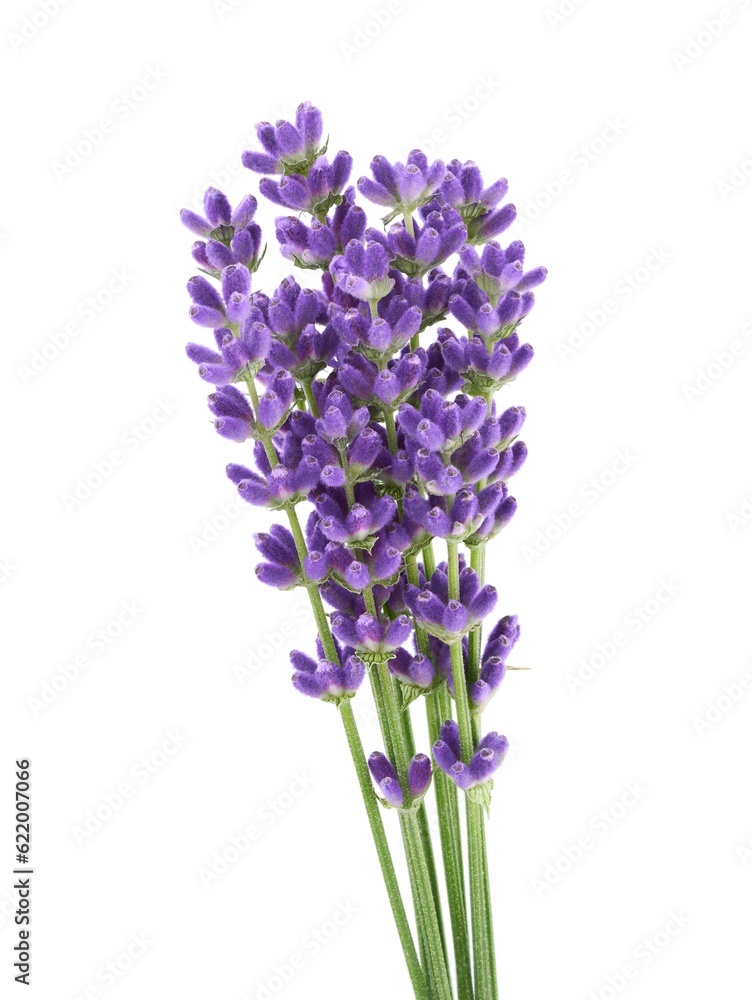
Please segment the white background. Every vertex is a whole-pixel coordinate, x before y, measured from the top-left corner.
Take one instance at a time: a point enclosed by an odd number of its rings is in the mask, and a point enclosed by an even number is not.
[[[359,176],[377,151],[397,159],[431,139],[435,156],[476,159],[489,181],[507,175],[529,261],[551,270],[524,329],[538,356],[506,398],[527,407],[530,461],[513,486],[520,512],[491,551],[489,577],[500,587],[500,613],[519,613],[524,632],[514,660],[534,670],[510,675],[487,713],[488,725],[506,732],[515,750],[497,782],[490,832],[502,996],[518,999],[611,997],[608,976],[633,1000],[671,996],[748,998],[752,816],[749,773],[752,705],[749,631],[752,474],[749,461],[750,254],[752,135],[748,113],[751,4],[614,2],[549,3],[466,5],[400,0],[383,28],[371,20],[383,3],[283,4],[72,0],[57,9],[14,0],[3,7],[2,245],[4,356],[0,386],[3,434],[0,610],[3,616],[0,889],[0,989],[13,994],[11,901],[13,761],[32,757],[34,805],[34,996],[132,998],[407,997],[409,987],[336,713],[293,692],[285,647],[312,648],[313,631],[300,599],[257,584],[251,535],[271,521],[264,511],[239,505],[222,467],[243,453],[213,433],[201,385],[182,345],[202,335],[187,318],[191,238],[177,214],[215,182],[236,200],[259,180],[238,165],[256,121],[289,115],[303,98],[323,108],[332,149],[349,148]],[[200,874],[250,825],[261,831],[250,849],[207,887]],[[123,460],[81,504],[64,499],[115,450]],[[125,601],[138,610],[98,656],[89,637],[118,618]],[[94,834],[80,828],[125,783],[132,794]],[[114,126],[79,164],[64,158],[105,117]],[[46,687],[83,652],[89,665],[52,700]],[[309,938],[339,911],[343,925],[315,955]],[[274,972],[298,953],[305,961],[281,992]],[[359,709],[367,750],[380,746],[363,698]],[[257,287],[271,288],[284,272],[277,261],[263,269]],[[274,261],[273,208],[265,204],[261,217]],[[100,970],[118,957],[129,969],[112,982]],[[574,864],[564,854],[583,836],[588,847]],[[673,914],[681,914],[681,932],[660,934]]]

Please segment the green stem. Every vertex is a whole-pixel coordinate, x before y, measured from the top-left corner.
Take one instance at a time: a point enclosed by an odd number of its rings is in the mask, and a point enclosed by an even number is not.
[[[389,406],[384,406],[383,411],[384,419],[387,435],[389,450],[393,456],[397,450],[397,440],[395,423],[393,410]]]
[[[339,663],[337,651],[331,632],[327,615],[316,583],[306,580],[305,585],[308,594],[318,633],[328,660],[335,664]],[[287,510],[288,519],[295,543],[299,559],[302,566],[307,555],[307,549],[301,525],[295,507]]]
[[[476,992],[478,1000],[497,1000],[498,994],[496,981],[494,951],[488,879],[483,806],[467,797],[466,804],[470,873],[470,887]]]
[[[442,854],[450,914],[459,1000],[473,1000],[470,939],[462,850],[462,837],[460,824],[457,787],[444,773],[436,769],[434,779]],[[448,700],[447,688],[443,685],[426,697],[426,708],[429,737],[432,744],[438,739],[442,723],[451,716],[451,704],[443,704],[444,697]]]
[[[445,941],[440,916],[440,900],[433,856],[427,824],[421,830],[421,820],[415,817],[417,837],[408,837],[403,823],[407,861],[415,903],[421,949],[429,964],[428,975],[429,987],[433,990],[441,990],[442,981],[448,978]],[[402,789],[408,788],[407,776],[413,741],[409,718],[396,694],[387,660],[379,660],[370,665],[369,672],[386,751],[396,768]],[[375,616],[377,611],[372,589],[368,586],[363,592],[366,611]],[[440,952],[437,956],[434,951],[438,941]]]
[[[467,670],[468,682],[472,684],[479,679],[481,664],[482,626],[480,622],[470,633],[468,639],[468,666]],[[486,542],[484,541],[476,546],[471,547],[470,552],[471,566],[478,575],[481,586],[485,583],[485,570]],[[480,737],[480,720],[477,714],[473,714],[472,718],[473,732],[473,744],[477,744]]]
[[[496,1000],[497,994],[491,913],[490,887],[487,866],[483,807],[466,796],[470,890],[476,999],[481,1000]],[[470,710],[463,652],[461,639],[451,644],[452,672],[460,733],[460,742],[464,763],[469,762],[474,750],[474,726]],[[459,599],[459,555],[457,542],[448,541],[448,589],[450,599]]]
[[[488,942],[488,955],[492,996],[495,1000],[497,993],[496,957],[495,950],[492,905],[485,827],[486,815],[481,813],[480,835],[482,850],[482,873],[484,881],[485,897],[485,910],[487,926]]]
[[[436,567],[435,558],[433,551],[432,541],[430,539],[422,549],[422,552],[424,568],[427,579],[430,579],[434,572]]]
[[[279,464],[279,460],[271,439],[271,434],[259,432],[259,436],[270,464],[274,467]],[[245,380],[253,406],[254,415],[258,416],[259,398],[253,376],[248,376]]]
[[[473,730],[466,679],[462,640],[460,638],[451,644],[452,675],[454,684],[454,695],[457,709],[462,755],[465,764],[471,759],[474,749],[472,734]],[[450,600],[459,600],[459,559],[458,542],[447,540],[448,556],[448,591]]]
[[[346,732],[373,835],[383,875],[414,990],[417,1000],[431,1000],[418,959],[403,904],[383,826],[379,805],[374,795],[370,776],[350,701],[348,700],[340,704],[340,712]],[[338,662],[337,652],[321,597],[316,585],[309,581],[306,585],[317,629],[327,658],[334,663]],[[302,563],[306,555],[305,541],[296,510],[292,508],[287,512],[298,555]],[[385,743],[389,735],[385,729]]]
[[[302,385],[306,401],[308,404],[310,411],[313,416],[318,418],[320,414],[316,400],[312,390],[312,381],[302,381]]]
[[[429,873],[434,904],[440,931],[445,961],[448,968],[449,960],[447,948],[436,863],[425,801],[420,806],[417,813],[423,848]],[[392,684],[399,709],[403,733],[407,749],[408,756],[412,758],[416,751],[410,713],[410,706],[404,704],[400,682],[392,675]]]
[[[426,936],[429,968],[429,981],[432,987],[431,1000],[452,1000],[452,990],[444,955],[440,928],[432,894],[430,876],[423,849],[418,818],[414,812],[401,813],[400,822],[405,840],[411,876],[414,881],[420,912],[420,919]]]
[[[398,883],[384,827],[379,805],[375,797],[361,741],[350,700],[340,703],[339,709],[354,764],[388,895],[408,969],[416,1000],[432,1000],[427,990],[424,975],[421,969]]]

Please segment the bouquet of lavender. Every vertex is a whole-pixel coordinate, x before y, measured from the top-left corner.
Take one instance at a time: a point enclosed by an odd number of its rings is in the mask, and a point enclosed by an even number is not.
[[[181,221],[199,238],[191,251],[201,273],[188,281],[191,320],[212,331],[214,345],[188,344],[187,352],[202,379],[215,387],[207,399],[219,435],[250,446],[246,464],[230,464],[226,472],[247,502],[277,513],[281,520],[255,536],[260,581],[281,590],[305,588],[319,629],[315,653],[291,651],[292,681],[298,692],[336,707],[346,735],[414,993],[421,1000],[495,1000],[497,992],[485,826],[496,771],[509,748],[505,736],[481,730],[482,714],[502,682],[520,630],[515,616],[501,617],[482,644],[482,626],[497,604],[497,590],[485,582],[486,547],[516,512],[506,482],[526,460],[526,446],[517,439],[526,415],[522,407],[497,408],[494,396],[530,363],[533,348],[520,342],[518,326],[534,305],[533,288],[545,280],[545,268],[524,269],[524,247],[518,240],[504,248],[495,240],[516,218],[504,178],[486,186],[475,163],[430,161],[417,149],[402,164],[377,155],[356,189],[385,212],[382,228],[371,228],[349,181],[353,160],[344,150],[327,159],[320,111],[304,102],[292,122],[256,126],[262,151],[244,153],[244,166],[263,175],[259,193],[288,212],[274,221],[281,254],[303,273],[320,279],[320,288],[302,287],[291,275],[269,294],[251,289],[263,253],[256,198],[249,194],[233,209],[222,191],[206,191],[203,216],[184,209]],[[377,710],[384,747],[366,758],[350,702],[367,678]],[[396,812],[407,861],[414,914],[414,932],[407,915],[382,817],[381,807]],[[416,752],[412,717],[422,702],[433,753]],[[426,812],[432,778],[443,862],[437,864]],[[451,936],[445,930],[439,869],[445,878]],[[466,332],[459,334],[441,324],[451,315]],[[452,272],[441,266],[457,256]]]

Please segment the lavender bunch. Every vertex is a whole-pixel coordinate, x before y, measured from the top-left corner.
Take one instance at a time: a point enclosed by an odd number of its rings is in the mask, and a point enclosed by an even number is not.
[[[520,630],[516,617],[508,614],[491,625],[484,644],[482,630],[497,606],[497,590],[485,581],[486,545],[507,525],[517,509],[507,483],[525,462],[524,407],[497,403],[496,396],[522,373],[534,355],[519,333],[546,269],[526,268],[523,244],[498,240],[515,219],[504,178],[487,184],[474,162],[430,160],[416,149],[401,163],[374,156],[370,174],[351,184],[352,158],[343,150],[327,158],[321,113],[304,102],[292,122],[260,123],[256,129],[261,149],[244,153],[244,166],[262,175],[258,192],[283,211],[273,222],[280,253],[299,271],[275,289],[259,287],[255,274],[265,252],[252,194],[233,208],[223,192],[207,190],[202,215],[185,209],[181,220],[199,239],[191,251],[201,273],[189,279],[190,318],[207,333],[186,351],[212,389],[207,400],[217,434],[244,446],[244,457],[226,471],[245,501],[279,517],[255,537],[260,581],[279,590],[306,589],[319,632],[312,650],[290,652],[293,685],[302,695],[335,705],[344,726],[415,997],[425,1000],[496,1000],[497,986],[485,828],[496,773],[509,747],[506,737],[483,727],[483,714],[503,681]],[[381,809],[396,812],[406,854],[414,912],[414,935],[395,872]],[[383,746],[366,757],[350,702],[369,685],[380,723]],[[432,754],[416,750],[412,715],[423,701]],[[436,801],[442,863],[434,854],[426,808]],[[449,945],[438,885],[440,871],[446,882],[452,940]],[[357,194],[387,214],[371,227]],[[467,843],[462,840],[459,799],[465,799]]]

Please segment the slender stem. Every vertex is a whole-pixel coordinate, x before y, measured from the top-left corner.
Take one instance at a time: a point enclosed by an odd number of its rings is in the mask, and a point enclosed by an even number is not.
[[[470,898],[472,923],[476,1000],[496,1000],[497,990],[494,971],[493,940],[490,908],[491,904],[486,851],[483,807],[466,796],[466,806],[470,879]],[[451,644],[452,672],[460,733],[460,741],[463,759],[466,763],[470,760],[474,747],[474,728],[470,710],[463,652],[461,639]],[[448,582],[449,598],[459,599],[459,556],[457,543],[448,541]]]
[[[350,700],[340,703],[340,712],[354,764],[388,895],[406,961],[416,1000],[432,1000],[427,991],[424,974],[421,968],[400,891],[384,827],[379,805],[375,797],[361,741]]]
[[[469,683],[474,683],[480,677],[482,636],[482,626],[480,622],[470,633],[468,639],[468,663],[467,674]],[[476,546],[471,547],[470,552],[471,566],[478,575],[481,586],[485,583],[485,570],[486,542],[484,541]],[[472,716],[473,732],[473,743],[477,744],[480,737],[480,720],[477,714]]]
[[[441,899],[439,889],[437,869],[425,801],[418,808],[417,814],[421,835],[421,840],[429,872],[432,892],[444,953],[445,962],[448,968],[449,958],[446,943]],[[392,684],[399,709],[403,733],[409,758],[415,754],[415,743],[410,714],[410,706],[404,704],[400,682],[392,675]]]
[[[279,460],[271,439],[271,434],[258,432],[267,457],[272,467],[279,465]],[[245,380],[253,406],[254,414],[258,416],[259,398],[255,383],[254,377],[250,376]]]
[[[485,898],[485,911],[488,930],[488,955],[490,974],[489,978],[492,988],[492,997],[496,998],[497,985],[496,966],[496,960],[492,911],[492,904],[488,866],[488,860],[485,827],[486,816],[482,812],[481,816],[480,835],[482,850],[482,872],[484,880]]]
[[[394,760],[394,748],[391,731],[385,709],[385,703],[380,678],[375,664],[369,664],[368,669],[368,675],[376,707],[379,725],[386,753],[390,760]]]
[[[433,984],[434,968],[431,958],[431,952],[430,943],[425,930],[425,907],[421,892],[421,886],[416,876],[416,865],[413,846],[409,838],[401,817],[400,818],[400,828],[405,856],[407,863],[408,874],[417,928],[421,964],[426,980],[428,995],[433,998],[434,990]]]
[[[308,593],[318,633],[328,660],[336,665],[339,661],[337,650],[331,632],[327,615],[318,588],[315,583],[306,579],[305,586]],[[288,519],[295,543],[299,559],[302,566],[307,555],[307,549],[297,512],[293,507],[287,510]]]
[[[467,688],[462,639],[457,639],[451,646],[452,675],[454,687],[454,695],[457,708],[460,742],[463,759],[467,764],[472,756],[474,747],[472,739],[472,723]],[[459,600],[459,561],[458,542],[448,540],[448,591],[450,599]]]
[[[417,1000],[431,1000],[420,965],[406,915],[383,826],[379,805],[375,798],[369,772],[350,701],[346,700],[340,706],[340,712],[346,732],[378,854],[382,872]],[[334,663],[338,662],[337,652],[318,588],[309,580],[306,585],[318,632],[327,658]],[[297,551],[302,564],[306,554],[305,540],[297,514],[294,508],[287,512]]]
[[[345,476],[345,482],[344,487],[348,508],[351,509],[355,502],[354,488],[351,477],[346,443],[344,443],[338,448],[342,466]]]
[[[432,986],[431,1000],[452,1000],[452,990],[444,955],[440,929],[432,895],[429,870],[424,856],[418,819],[415,813],[402,813],[400,820],[406,842],[411,871],[411,875],[416,881],[422,921],[427,938],[430,975]]]
[[[400,782],[403,788],[407,788],[407,776],[409,765],[409,755],[401,720],[399,709],[391,682],[391,678],[387,661],[381,660],[376,664],[381,685],[386,715],[394,743],[394,750],[395,756],[394,763],[398,773]]]
[[[302,385],[306,401],[308,404],[311,414],[315,417],[319,417],[319,409],[314,395],[312,389],[312,381],[302,381]]]
[[[462,851],[462,838],[460,825],[457,787],[444,773],[437,769],[434,775],[434,783],[445,877],[450,914],[458,992],[458,1000],[473,1000],[473,990],[470,951],[470,937]],[[451,713],[451,706],[442,704],[444,696],[448,699],[447,688],[443,686],[425,697],[429,736],[432,744],[438,739],[442,723]]]
[[[429,985],[432,990],[440,989],[443,978],[448,980],[446,947],[440,915],[440,900],[433,856],[427,822],[416,818],[418,837],[409,837],[403,825],[407,860],[415,904],[421,949],[430,965],[428,972]],[[396,768],[401,786],[406,790],[409,761],[414,745],[409,715],[402,711],[401,697],[398,701],[386,659],[371,664],[369,672],[386,751]],[[377,611],[372,589],[368,586],[363,592],[367,612],[375,616]],[[433,954],[438,940],[440,955]],[[427,875],[427,882],[422,875],[424,871]],[[438,939],[434,933],[434,927],[438,932]]]
[[[488,879],[483,806],[466,797],[470,875],[470,891],[473,935],[476,993],[478,1000],[497,1000],[498,995],[495,972],[494,950],[490,909],[490,894],[488,888]]]
[[[395,423],[393,410],[389,406],[384,406],[383,411],[384,419],[387,435],[389,450],[392,455],[396,453],[398,444],[397,440]]]
[[[422,551],[424,568],[426,577],[430,579],[434,572],[436,567],[435,559],[431,540],[429,540],[423,548]]]

